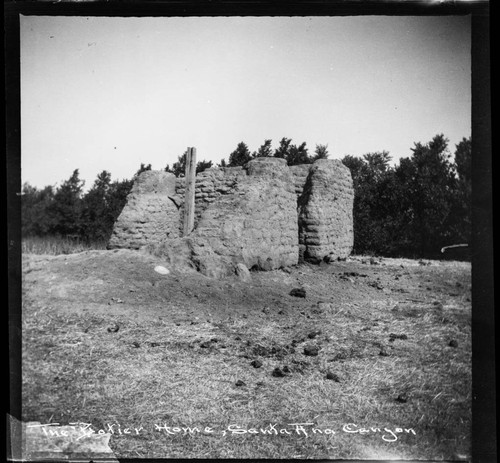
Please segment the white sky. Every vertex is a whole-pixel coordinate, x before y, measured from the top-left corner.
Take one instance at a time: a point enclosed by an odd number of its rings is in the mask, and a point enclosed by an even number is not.
[[[451,153],[461,139],[471,133],[470,16],[420,17],[377,16],[347,17],[287,17],[147,18],[45,17],[25,16],[21,18],[21,86],[22,180],[38,187],[60,184],[78,167],[88,189],[102,170],[110,170],[113,180],[131,178],[142,162],[160,170],[176,161],[189,145],[197,148],[197,160],[226,161],[241,140],[254,152],[269,137],[276,149],[282,137],[292,138],[294,144],[306,143],[312,155],[316,144],[327,144],[331,158],[388,150],[394,159],[410,156],[414,141],[425,143],[440,132],[449,138]]]

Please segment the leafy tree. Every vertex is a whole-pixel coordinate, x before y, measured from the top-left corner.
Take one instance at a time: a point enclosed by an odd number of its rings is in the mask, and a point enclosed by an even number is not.
[[[361,158],[346,155],[342,161],[351,171],[355,195],[353,211],[354,227],[354,252],[359,253],[392,254],[396,247],[392,236],[394,225],[395,208],[394,175],[393,169],[389,166],[390,158],[389,153],[385,152],[367,153]]]
[[[355,189],[360,180],[360,174],[365,165],[365,163],[362,158],[357,157],[350,155],[346,155],[341,161],[344,165],[350,169],[353,181],[354,187]]]
[[[471,208],[472,198],[472,140],[464,138],[456,147],[455,154],[455,171],[457,175],[454,194],[454,200],[450,217],[450,222],[449,226],[456,241],[455,244],[470,243],[471,239],[472,225],[471,220],[472,212]]]
[[[176,177],[180,177],[180,176],[185,174],[186,161],[187,157],[187,150],[180,156],[178,156],[178,161],[174,162],[171,169],[170,169],[168,164],[166,168],[165,167],[165,171],[173,173]]]
[[[391,157],[387,151],[383,151],[381,152],[377,152],[365,154],[363,157],[367,164],[368,170],[369,175],[379,178],[390,171],[390,164]]]
[[[77,168],[68,180],[64,181],[57,190],[52,201],[46,210],[50,216],[52,224],[51,231],[57,234],[63,235],[74,234],[80,234],[81,230],[81,224],[82,202],[81,196],[84,184],[84,181],[79,179],[79,171]]]
[[[272,140],[270,139],[266,139],[264,143],[264,144],[261,145],[257,151],[253,153],[252,158],[265,157],[272,157],[273,155],[271,146]]]
[[[22,190],[21,203],[21,210],[22,232],[22,236],[45,236],[50,232],[52,225],[51,217],[48,212],[49,207],[54,198],[53,186],[47,186],[41,190],[39,190],[28,183],[24,183]]]
[[[202,160],[197,163],[196,170],[196,174],[197,174],[211,168],[213,164],[212,165],[212,161],[208,161]]]
[[[108,192],[108,207],[114,223],[122,211],[124,206],[125,206],[127,197],[131,190],[133,185],[133,180],[123,180],[121,181],[115,181],[111,183]]]
[[[318,144],[320,145],[316,145],[315,152],[314,156],[312,158],[312,162],[313,162],[320,159],[327,159],[329,154],[327,149],[328,145],[324,145]]]
[[[448,140],[442,135],[436,135],[428,144],[415,143],[411,157],[400,159],[399,165],[391,168],[389,152],[368,153],[361,158],[346,156],[343,161],[351,170],[355,192],[354,205],[354,252],[413,257],[439,257],[441,247],[468,239],[470,227],[470,195],[468,169],[470,154],[470,140],[464,140],[457,146],[456,163],[450,162],[451,155],[448,150]]]
[[[455,168],[458,175],[458,179],[462,181],[469,186],[470,186],[472,179],[472,140],[470,136],[469,139],[463,138],[461,142],[456,145],[455,158]]]
[[[225,159],[223,158],[218,165],[218,167],[223,167],[221,168],[227,167],[228,167],[228,166]]]
[[[438,255],[440,249],[454,240],[447,223],[449,224],[455,186],[455,176],[448,149],[448,140],[441,134],[436,136],[427,144],[416,143],[409,161],[403,161],[397,169],[397,177],[400,182],[400,188],[405,188],[407,205],[406,214],[406,228],[414,247],[413,252],[421,257]]]
[[[99,174],[93,186],[86,194],[82,194],[83,182],[79,180],[78,171],[74,171],[70,179],[64,182],[55,193],[50,185],[39,191],[27,183],[24,184],[21,202],[22,206],[22,230],[23,236],[73,235],[78,235],[81,239],[92,240],[108,239],[111,234],[114,223],[121,212],[126,202],[126,198],[131,189],[133,181],[129,180],[110,182],[110,175],[106,170]]]
[[[304,142],[298,146],[294,145],[290,145],[288,153],[286,157],[287,163],[290,166],[304,164],[308,164],[312,163],[312,159],[308,156],[308,150],[306,147],[306,142]]]
[[[240,142],[237,147],[229,156],[229,162],[228,166],[231,167],[242,166],[249,162],[252,157],[247,145],[243,142]]]
[[[308,152],[305,142],[298,146],[291,144],[292,139],[290,139],[283,137],[280,141],[279,147],[275,150],[274,157],[282,158],[287,160],[287,164],[290,166],[301,164],[308,164],[313,162],[313,159],[309,157]]]
[[[313,162],[312,158],[310,158],[308,154],[308,150],[305,142],[298,146],[291,144],[292,140],[284,137],[280,141],[279,147],[274,151],[274,157],[286,159],[288,165],[291,166],[301,164],[308,164]]]
[[[83,198],[82,203],[82,211],[81,215],[82,227],[82,234],[89,240],[97,240],[108,239],[111,235],[114,219],[109,206],[109,197],[111,185],[111,174],[105,170],[99,174],[92,187]]]
[[[187,155],[187,149],[183,154],[183,155],[178,157],[178,161],[173,164],[171,169],[169,165],[166,166],[165,171],[173,173],[177,177],[184,176],[185,174]],[[197,162],[196,169],[196,174],[197,174],[212,167],[212,161],[207,161],[204,160]]]
[[[292,140],[287,138],[283,137],[280,141],[279,147],[275,150],[274,155],[274,157],[283,158],[283,159],[287,159],[289,155],[290,145]]]

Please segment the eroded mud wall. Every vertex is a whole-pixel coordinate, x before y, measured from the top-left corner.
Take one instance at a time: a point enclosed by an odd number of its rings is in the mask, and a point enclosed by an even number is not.
[[[116,224],[109,246],[137,249],[146,245],[161,247],[172,261],[183,262],[209,276],[220,277],[233,272],[236,264],[243,263],[249,268],[268,270],[296,264],[301,256],[313,261],[346,257],[351,251],[353,242],[352,207],[353,203],[352,181],[349,170],[338,161],[320,160],[311,165],[288,167],[285,160],[277,158],[257,158],[242,168],[214,168],[201,173],[196,177],[195,202],[195,228],[187,238],[181,236],[183,214],[184,180],[164,172],[147,171],[138,176],[125,207]]]
[[[249,268],[268,270],[298,264],[298,222],[295,193],[291,176],[284,160],[273,158],[260,158],[248,163],[247,175],[239,177],[227,194],[222,194],[205,209],[191,238],[194,248],[194,259],[200,271],[206,274],[232,273],[236,263],[243,263]]]
[[[348,168],[337,160],[325,160],[317,160],[311,167],[301,195],[298,200],[299,242],[304,253],[304,260],[316,261],[324,259],[331,260],[348,257],[352,250],[354,237],[353,230],[353,206],[354,194],[351,174]]]
[[[180,236],[179,223],[179,209],[169,197],[175,195],[176,178],[173,174],[160,171],[145,171],[138,176],[134,182],[132,189],[127,198],[127,202],[122,212],[115,223],[112,235],[108,245],[110,249],[119,248],[138,249],[146,245],[158,243],[168,239]]]

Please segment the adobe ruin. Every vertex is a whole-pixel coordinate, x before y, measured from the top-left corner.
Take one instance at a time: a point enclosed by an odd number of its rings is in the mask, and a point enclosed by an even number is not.
[[[353,187],[350,170],[339,161],[322,159],[311,164],[288,167],[284,159],[269,157],[252,159],[245,167],[211,168],[197,175],[195,187],[195,229],[187,236],[182,236],[185,180],[163,171],[145,171],[137,177],[123,210],[116,222],[108,248],[140,249],[146,247],[164,258],[171,266],[180,270],[194,269],[209,277],[220,278],[235,273],[238,264],[243,264],[249,269],[270,270],[297,264],[302,259],[315,262],[342,259],[350,254],[353,244]]]

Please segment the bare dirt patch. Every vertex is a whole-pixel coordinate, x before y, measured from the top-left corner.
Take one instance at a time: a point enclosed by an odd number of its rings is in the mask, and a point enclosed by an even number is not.
[[[160,274],[153,269],[163,261],[146,253],[120,250],[57,256],[23,255],[23,420],[66,424],[78,421],[92,424],[93,429],[115,430],[109,443],[117,457],[252,458],[390,458],[455,459],[469,456],[471,412],[470,265],[466,263],[354,257],[344,262],[316,265],[305,265],[267,272],[253,272],[250,283],[233,278],[214,280],[195,272]],[[136,435],[117,432],[125,428],[141,429]],[[292,423],[308,423],[303,433]],[[182,427],[196,427],[200,432],[182,431]],[[172,434],[165,430],[170,426],[181,430]]]

